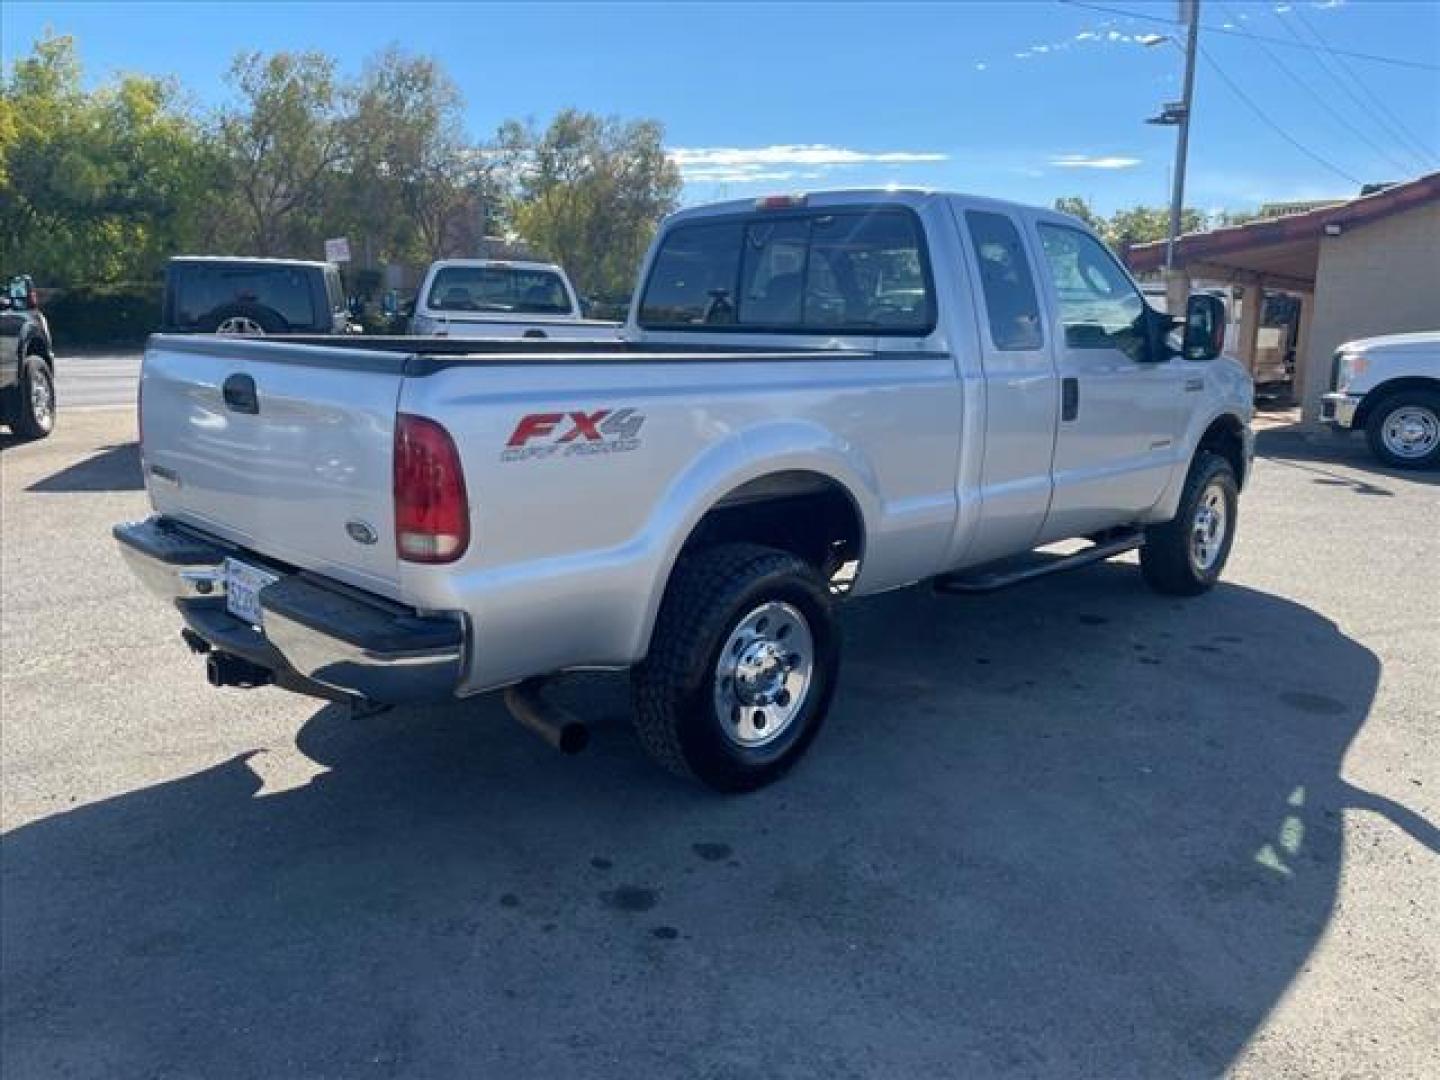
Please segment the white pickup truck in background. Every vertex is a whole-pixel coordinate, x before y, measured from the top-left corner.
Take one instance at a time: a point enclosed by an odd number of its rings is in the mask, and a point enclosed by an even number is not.
[[[586,319],[576,290],[562,268],[553,264],[502,260],[452,259],[432,263],[417,294],[409,331],[414,335],[459,338],[551,338],[559,340],[618,340],[620,323]]]
[[[1231,549],[1251,453],[1252,380],[1220,353],[1227,318],[1218,297],[1193,295],[1182,327],[1148,307],[1119,261],[1078,221],[1049,210],[944,193],[874,190],[763,199],[686,210],[666,220],[646,260],[623,341],[257,340],[154,336],[147,347],[141,382],[142,466],[155,517],[115,528],[121,550],[145,583],[177,607],[185,636],[217,686],[275,685],[350,702],[409,703],[505,688],[512,712],[565,749],[583,743],[583,727],[544,704],[536,679],[579,668],[631,668],[637,734],[664,767],[728,791],[774,781],[802,755],[822,725],[838,680],[837,602],[929,580],[944,594],[977,594],[1139,548],[1142,576],[1159,593],[1193,596],[1215,585]],[[1066,556],[1036,550],[1062,540],[1085,544]]]
[[[1347,342],[1336,351],[1332,375],[1332,390],[1323,397],[1322,418],[1343,431],[1364,430],[1371,452],[1384,463],[1401,468],[1433,468],[1440,465],[1440,330],[1383,336]]]

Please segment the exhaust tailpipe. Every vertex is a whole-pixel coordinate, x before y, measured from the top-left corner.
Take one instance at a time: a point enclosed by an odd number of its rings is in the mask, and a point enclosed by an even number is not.
[[[208,683],[216,688],[229,686],[247,689],[268,685],[274,681],[274,675],[270,670],[235,655],[217,651],[212,651],[206,655],[206,671]]]
[[[535,733],[564,755],[579,754],[589,743],[589,730],[586,724],[567,710],[544,700],[540,694],[541,680],[533,679],[508,687],[504,692],[504,701],[507,708],[517,721]]]

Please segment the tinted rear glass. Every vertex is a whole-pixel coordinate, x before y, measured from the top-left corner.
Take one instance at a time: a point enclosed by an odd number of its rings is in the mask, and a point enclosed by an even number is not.
[[[174,322],[181,328],[214,329],[208,325],[228,309],[260,309],[279,320],[283,329],[329,328],[329,316],[315,311],[312,272],[300,267],[190,263],[178,263],[171,266],[170,279],[174,292]]]
[[[475,312],[532,314],[570,314],[570,300],[561,278],[553,272],[512,267],[455,267],[442,267],[434,277],[426,303],[430,310],[462,313]]]
[[[699,329],[734,328],[791,332],[926,333],[934,326],[934,300],[917,219],[902,210],[858,210],[777,216],[766,214],[676,227],[666,235],[652,267],[638,313],[641,326],[652,329]]]

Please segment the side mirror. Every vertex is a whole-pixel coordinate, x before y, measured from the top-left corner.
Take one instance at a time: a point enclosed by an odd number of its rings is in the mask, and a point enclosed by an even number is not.
[[[1186,360],[1205,361],[1220,355],[1224,346],[1227,318],[1225,302],[1212,294],[1199,293],[1190,295],[1188,300],[1182,342],[1182,355]]]

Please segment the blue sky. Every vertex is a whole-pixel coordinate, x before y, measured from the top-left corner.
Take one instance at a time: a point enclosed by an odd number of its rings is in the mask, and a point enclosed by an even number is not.
[[[606,4],[496,5],[411,3],[77,3],[7,0],[0,9],[0,40],[7,65],[47,28],[76,35],[92,83],[124,70],[175,76],[204,109],[228,99],[223,74],[236,50],[323,49],[354,74],[367,54],[391,43],[441,59],[463,90],[470,134],[483,139],[507,116],[546,118],[568,104],[611,115],[659,118],[687,179],[686,202],[782,190],[895,183],[970,191],[1044,203],[1066,193],[1086,196],[1101,210],[1166,202],[1175,132],[1142,123],[1163,101],[1178,97],[1182,54],[1158,35],[1174,34],[1175,0],[1093,0],[1146,18],[1111,14],[1053,0],[944,4]],[[1327,163],[1314,160],[1253,113],[1207,61],[1199,66],[1187,203],[1207,209],[1252,207],[1266,201],[1353,194],[1357,181],[1387,180],[1440,169],[1440,5],[1430,0],[1202,0],[1202,25],[1308,45],[1303,48],[1202,31],[1202,45],[1215,65],[1290,138]],[[1399,58],[1419,67],[1335,57],[1326,47]]]

